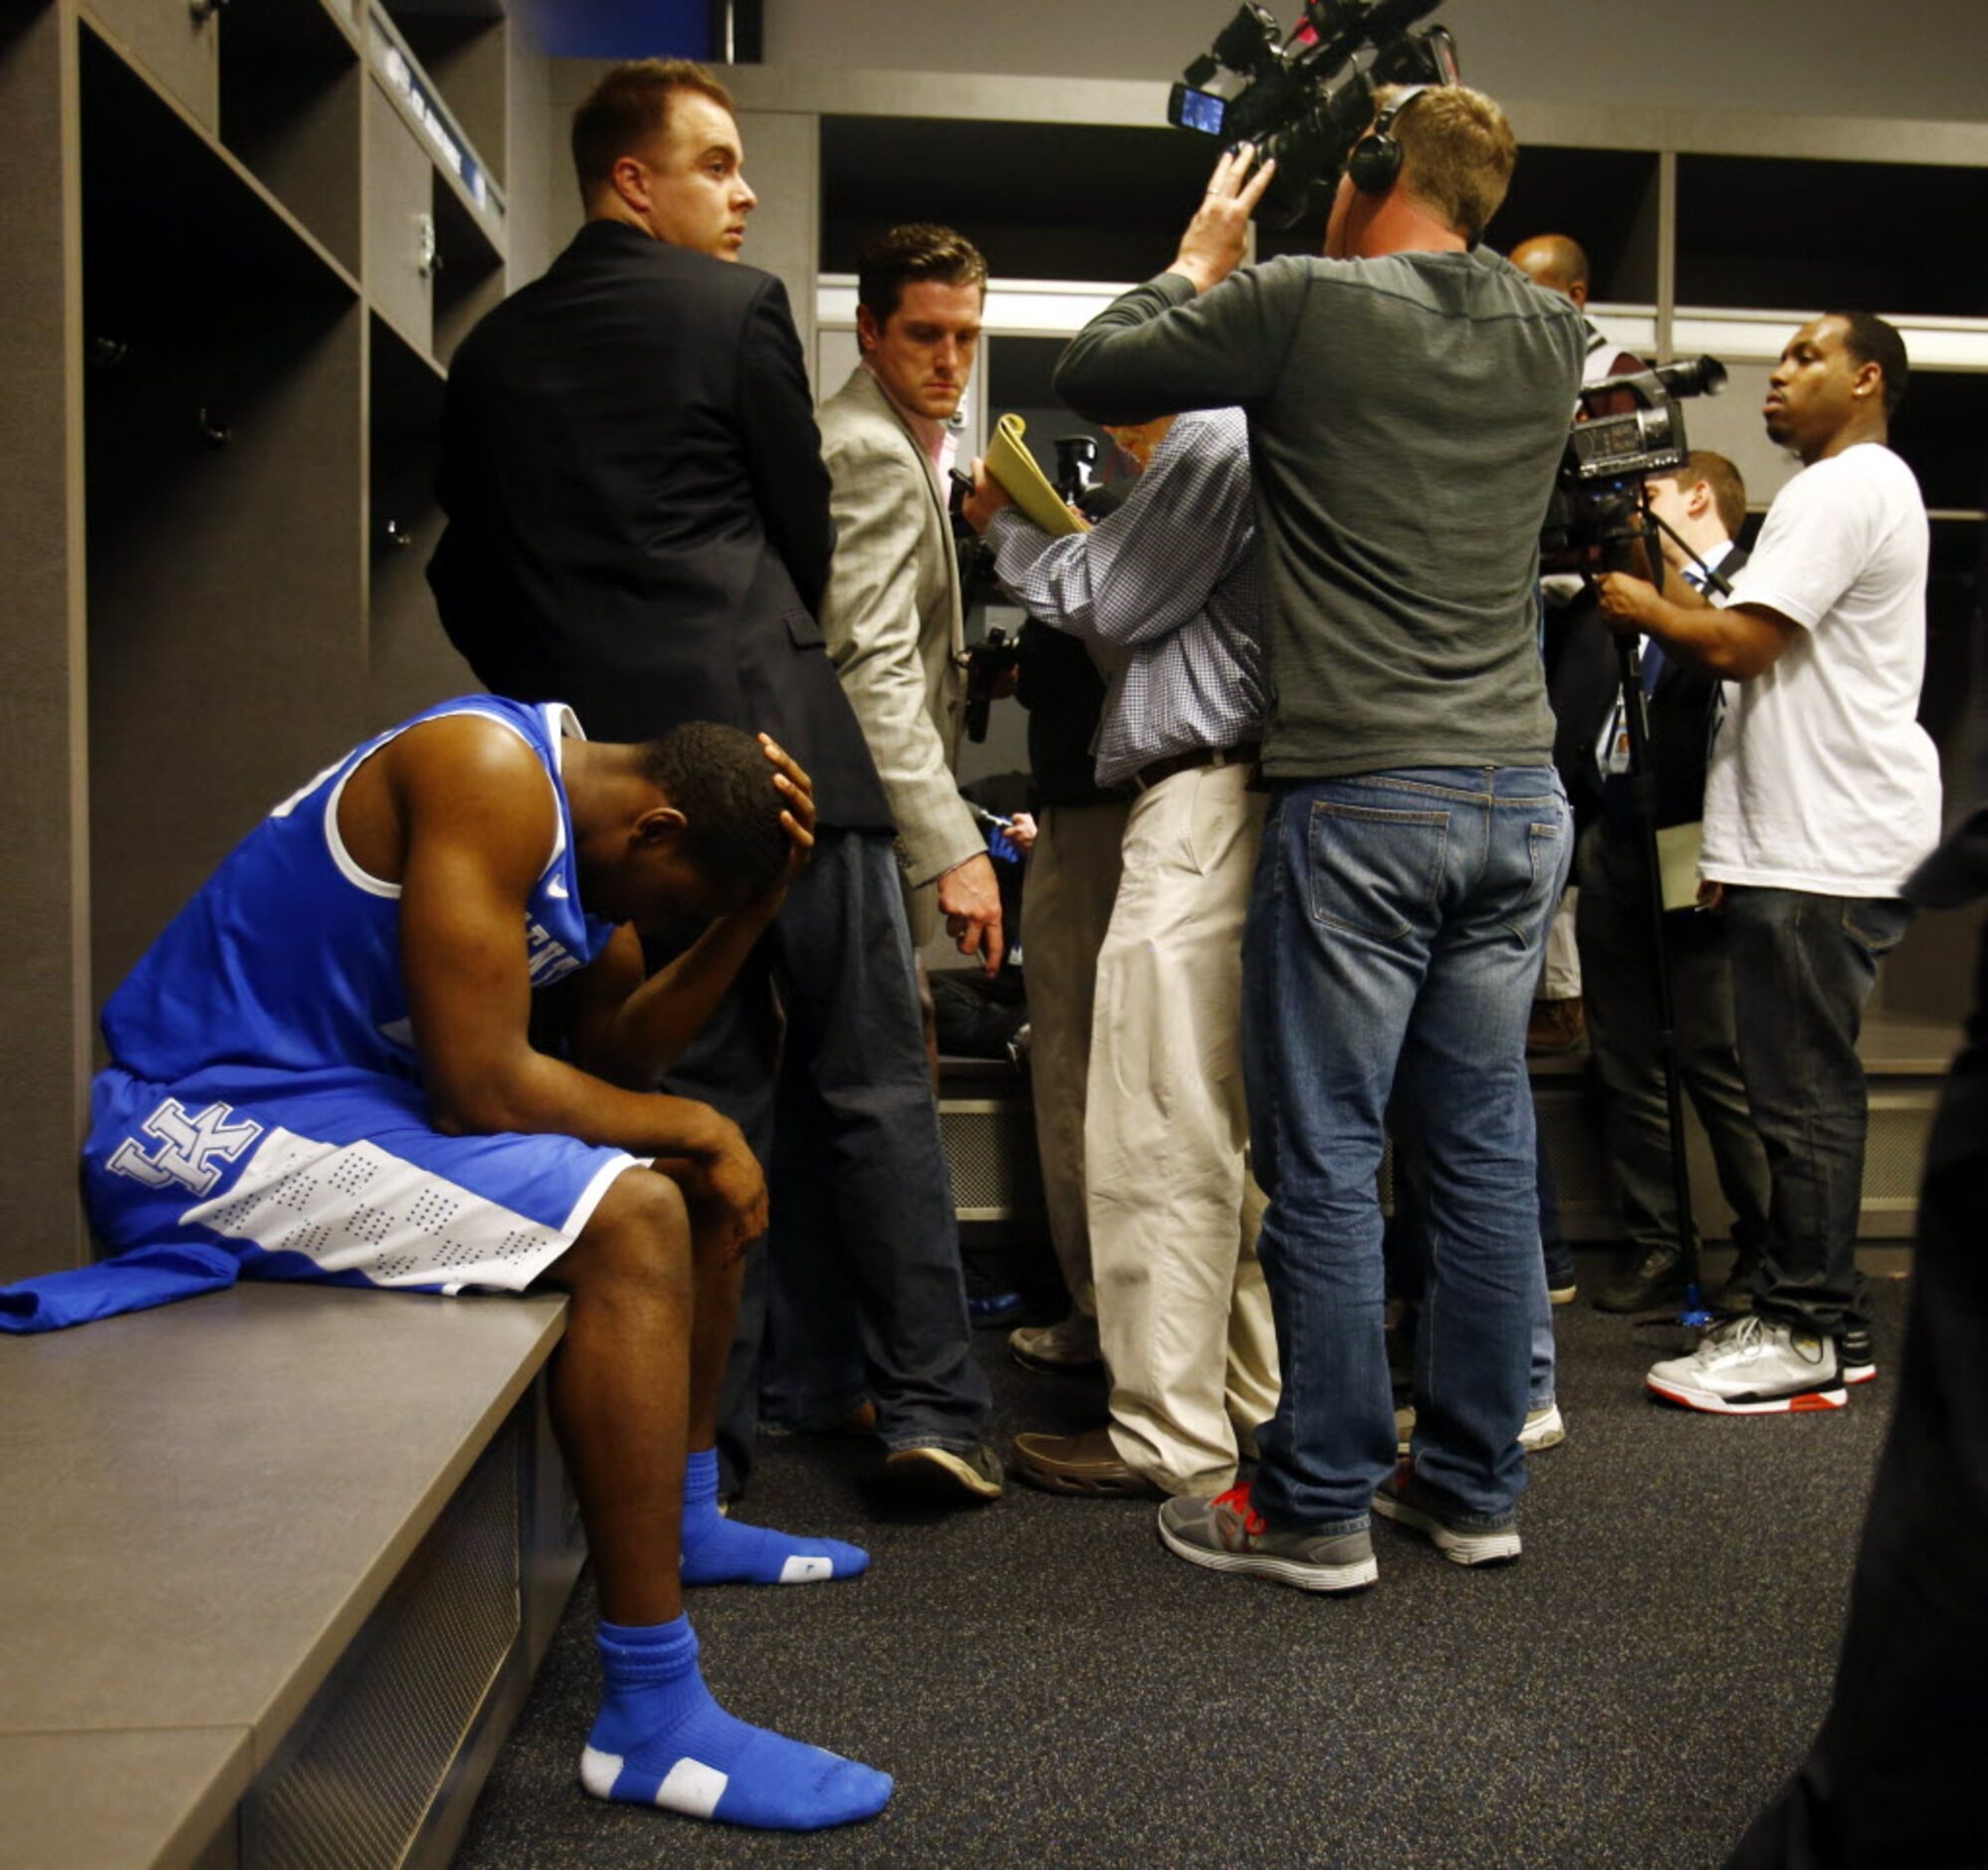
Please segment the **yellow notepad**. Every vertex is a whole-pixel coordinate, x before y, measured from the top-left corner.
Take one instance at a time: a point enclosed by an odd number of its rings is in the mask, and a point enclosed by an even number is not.
[[[1658,828],[1657,833],[1661,881],[1662,904],[1666,912],[1696,907],[1699,891],[1699,864],[1702,842],[1702,821],[1691,822]]]
[[[1070,509],[1057,494],[1024,442],[1025,423],[1022,417],[1010,412],[999,417],[985,460],[989,472],[1026,517],[1053,537],[1088,531],[1089,523]]]

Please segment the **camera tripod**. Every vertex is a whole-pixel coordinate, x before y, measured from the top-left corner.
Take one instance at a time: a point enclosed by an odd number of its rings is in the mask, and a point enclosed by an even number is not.
[[[1628,739],[1630,804],[1639,830],[1650,896],[1651,933],[1657,1009],[1658,1054],[1663,1081],[1680,1265],[1685,1280],[1684,1300],[1674,1322],[1701,1330],[1714,1320],[1703,1299],[1699,1240],[1691,1196],[1673,992],[1664,918],[1661,859],[1657,833],[1657,779],[1650,760],[1651,741],[1641,646],[1634,636],[1624,635],[1617,642],[1620,688]],[[1663,563],[1660,534],[1667,534],[1692,558],[1707,587],[1730,596],[1730,587],[1665,521],[1649,507],[1646,492],[1642,538],[1649,567],[1660,580]]]

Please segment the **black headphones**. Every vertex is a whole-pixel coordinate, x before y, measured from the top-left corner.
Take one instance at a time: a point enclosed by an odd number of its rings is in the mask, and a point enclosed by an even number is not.
[[[1403,146],[1390,134],[1395,122],[1414,100],[1433,86],[1420,85],[1405,89],[1377,118],[1371,130],[1354,147],[1348,160],[1348,173],[1356,188],[1367,195],[1386,194],[1400,176],[1405,157]]]

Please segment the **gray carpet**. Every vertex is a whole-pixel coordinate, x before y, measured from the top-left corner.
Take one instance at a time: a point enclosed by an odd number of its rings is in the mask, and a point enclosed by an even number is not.
[[[691,1606],[711,1687],[733,1712],[890,1770],[899,1786],[890,1809],[869,1825],[803,1837],[751,1834],[587,1799],[574,1773],[597,1694],[590,1587],[584,1578],[518,1728],[489,1781],[456,1863],[470,1870],[781,1861],[825,1865],[1623,1866],[1714,1866],[1805,1750],[1827,1700],[1860,1516],[1889,1406],[1903,1286],[1876,1288],[1880,1377],[1839,1414],[1729,1421],[1675,1412],[1645,1400],[1641,1369],[1680,1340],[1576,1306],[1558,1312],[1568,1443],[1533,1460],[1518,1565],[1471,1573],[1378,1520],[1379,1586],[1342,1600],[1196,1571],[1163,1551],[1149,1505],[1053,1499],[1014,1484],[996,1506],[933,1519],[907,1513],[868,1483],[870,1455],[854,1444],[770,1439],[742,1517],[866,1543],[874,1568],[848,1585],[695,1593]],[[1094,1385],[1020,1371],[990,1332],[978,1341],[995,1382],[1002,1430],[1088,1426],[1100,1405]]]

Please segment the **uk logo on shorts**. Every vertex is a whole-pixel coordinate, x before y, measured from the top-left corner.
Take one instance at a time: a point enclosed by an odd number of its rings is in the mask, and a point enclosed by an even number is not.
[[[110,1171],[158,1189],[177,1185],[198,1194],[209,1194],[221,1178],[220,1164],[234,1162],[263,1132],[263,1125],[248,1119],[234,1120],[233,1107],[219,1101],[191,1114],[174,1098],[168,1097],[142,1122],[141,1129],[160,1145],[148,1155],[133,1138],[122,1141],[106,1164]]]

